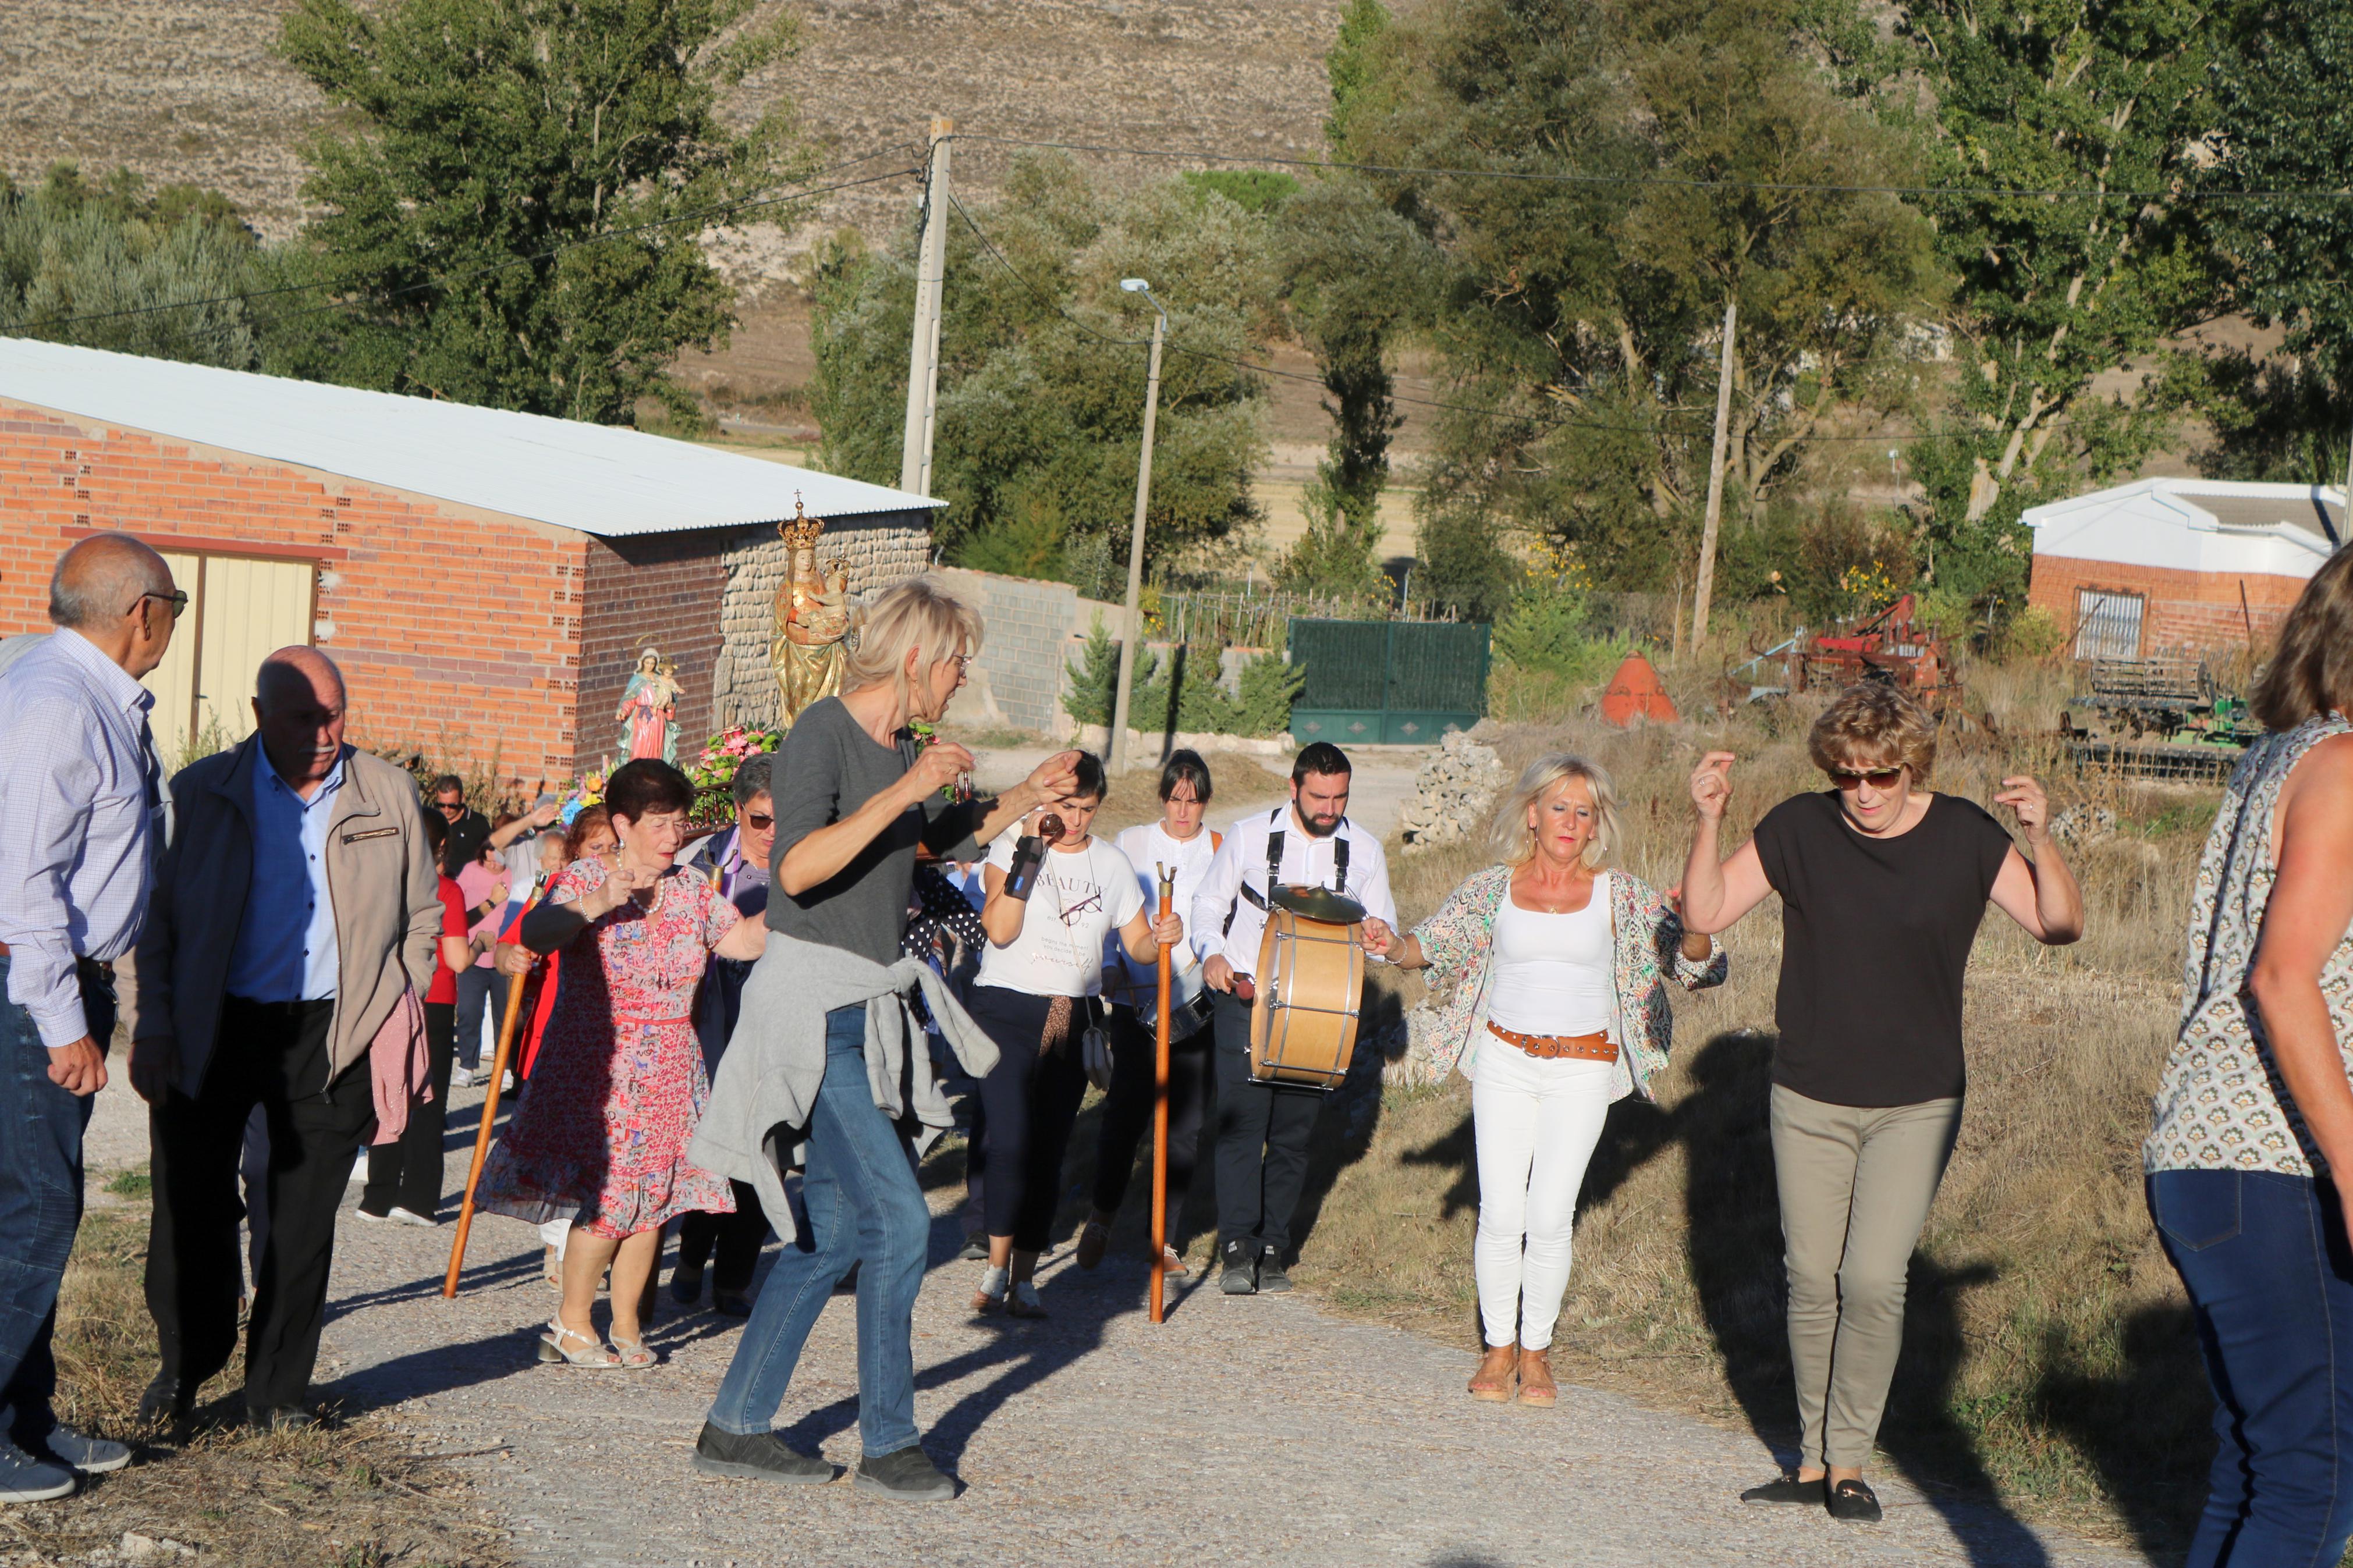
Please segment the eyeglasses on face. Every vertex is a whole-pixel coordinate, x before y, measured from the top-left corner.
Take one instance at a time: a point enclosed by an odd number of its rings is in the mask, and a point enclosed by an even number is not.
[[[768,814],[747,812],[744,816],[744,826],[753,832],[765,832],[773,827],[775,819],[773,816]]]
[[[1883,791],[1894,788],[1905,774],[1904,765],[1894,767],[1870,769],[1853,769],[1835,768],[1829,771],[1837,786],[1841,791],[1851,791],[1866,783],[1874,790]]]
[[[142,594],[130,608],[134,611],[140,604],[151,599],[161,600],[170,605],[172,616],[175,621],[185,611],[190,601],[189,595],[185,591],[176,590],[168,594],[159,591],[152,591]]]

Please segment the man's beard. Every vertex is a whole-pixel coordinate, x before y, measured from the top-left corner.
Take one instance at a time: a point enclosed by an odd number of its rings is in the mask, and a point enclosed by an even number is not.
[[[1310,836],[1319,838],[1328,838],[1335,834],[1344,819],[1344,815],[1335,815],[1329,817],[1321,817],[1301,810],[1297,814],[1304,828]]]

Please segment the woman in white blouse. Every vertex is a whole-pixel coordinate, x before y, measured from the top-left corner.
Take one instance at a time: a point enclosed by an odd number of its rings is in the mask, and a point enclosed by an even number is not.
[[[1156,959],[1157,944],[1182,942],[1183,921],[1174,914],[1158,923],[1147,917],[1134,868],[1116,847],[1092,838],[1088,831],[1106,789],[1101,761],[1081,752],[1071,795],[1025,822],[1022,835],[999,837],[987,862],[983,924],[988,937],[968,1011],[999,1046],[1000,1059],[981,1082],[987,1130],[984,1189],[989,1258],[975,1309],[1037,1319],[1046,1315],[1032,1279],[1037,1258],[1046,1246],[1060,1192],[1062,1158],[1086,1086],[1082,1036],[1096,1025],[1105,940],[1116,931],[1130,957]]]
[[[1480,1205],[1473,1255],[1486,1352],[1468,1387],[1481,1400],[1519,1402],[1549,1408],[1557,1396],[1547,1356],[1569,1274],[1573,1221],[1584,1173],[1611,1102],[1632,1092],[1648,1097],[1647,1077],[1663,1066],[1672,1025],[1662,982],[1668,973],[1689,990],[1722,983],[1726,963],[1711,938],[1686,934],[1669,900],[1634,877],[1602,864],[1620,838],[1615,789],[1599,764],[1562,752],[1532,763],[1497,814],[1491,842],[1503,863],[1472,875],[1392,953],[1402,967],[1431,967],[1435,983],[1454,990],[1432,1036],[1441,1058],[1471,1076]]]

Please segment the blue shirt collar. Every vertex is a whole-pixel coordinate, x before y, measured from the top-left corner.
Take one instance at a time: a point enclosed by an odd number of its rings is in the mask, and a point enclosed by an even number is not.
[[[153,704],[154,695],[83,635],[70,627],[58,627],[50,637],[58,653],[99,683],[103,693],[127,711],[143,715]]]
[[[306,801],[277,773],[259,736],[255,742],[258,784],[265,788],[272,784],[283,789],[289,797],[306,810],[332,797],[343,783],[345,761],[353,750],[347,742],[341,747],[335,763],[311,798]]]

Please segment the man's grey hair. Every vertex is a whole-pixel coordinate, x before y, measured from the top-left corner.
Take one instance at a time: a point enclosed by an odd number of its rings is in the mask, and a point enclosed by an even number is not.
[[[746,807],[760,795],[772,794],[773,755],[766,752],[744,758],[733,775],[732,786],[733,800],[737,807]]]
[[[152,547],[124,532],[94,533],[66,550],[56,562],[49,584],[49,617],[55,626],[75,628],[96,627],[121,621],[146,594],[168,594],[173,587],[168,565]]]

